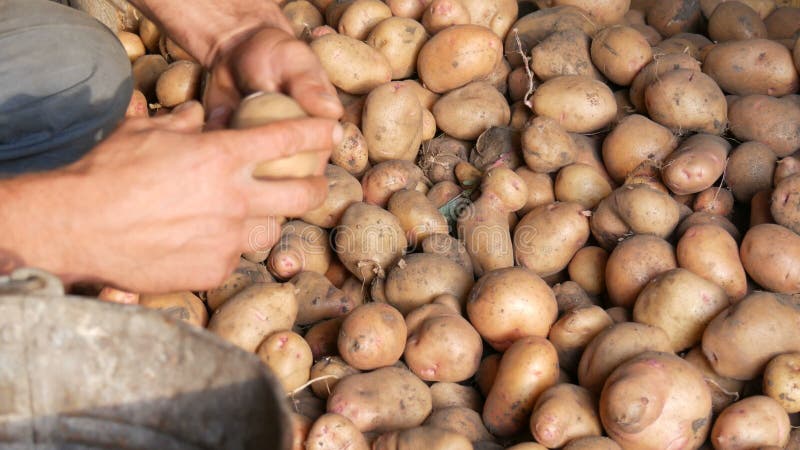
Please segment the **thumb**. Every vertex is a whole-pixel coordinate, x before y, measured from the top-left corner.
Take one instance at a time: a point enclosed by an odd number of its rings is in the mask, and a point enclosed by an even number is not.
[[[201,131],[204,123],[204,110],[201,104],[196,101],[188,101],[174,108],[170,114],[154,118],[152,123],[155,127],[176,132],[189,133],[193,133]]]

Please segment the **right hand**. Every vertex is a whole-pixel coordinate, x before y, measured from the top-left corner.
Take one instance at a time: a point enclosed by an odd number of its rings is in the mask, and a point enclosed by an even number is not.
[[[327,195],[327,182],[322,175],[331,150],[341,138],[341,128],[335,120],[314,118],[290,120],[244,130],[224,130],[201,133],[204,109],[193,101],[167,115],[152,119],[133,119],[125,121],[115,132],[78,162],[63,169],[45,174],[40,183],[51,182],[47,190],[58,193],[49,205],[53,229],[38,232],[59,234],[63,248],[38,244],[17,250],[27,265],[40,267],[56,273],[67,281],[87,280],[105,282],[125,290],[143,293],[209,289],[218,286],[236,266],[241,253],[267,249],[279,239],[280,225],[275,223],[275,216],[297,217],[319,205]],[[319,153],[320,167],[317,176],[304,179],[258,180],[251,176],[256,163],[308,151]]]

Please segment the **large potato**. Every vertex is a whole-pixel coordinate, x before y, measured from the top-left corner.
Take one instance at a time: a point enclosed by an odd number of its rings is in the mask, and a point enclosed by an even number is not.
[[[510,119],[510,108],[504,96],[491,85],[485,82],[478,81],[450,91],[439,99],[434,106],[432,112],[440,129],[449,135],[458,139],[471,140],[477,139],[484,131],[494,126],[506,126]]]
[[[614,322],[601,307],[593,305],[568,309],[551,328],[548,338],[558,351],[560,368],[572,372],[576,370],[582,353],[584,349],[594,337],[604,329],[612,326]]]
[[[569,133],[555,119],[545,116],[537,116],[525,124],[521,137],[522,152],[526,164],[532,171],[540,173],[550,173],[558,171],[562,167],[574,162],[577,149],[575,142]]]
[[[208,327],[209,331],[249,352],[254,352],[266,337],[276,331],[291,329],[297,315],[298,307],[294,292],[294,286],[288,283],[283,284],[275,283],[256,283],[243,290],[231,298],[215,311],[209,321]]]
[[[566,268],[573,256],[587,241],[590,235],[589,222],[582,205],[574,203],[559,202],[548,205],[539,206],[525,215],[515,228],[514,237],[514,253],[516,261],[521,265],[531,270],[540,276],[545,277],[555,274]]]
[[[256,353],[259,357],[271,370],[276,376],[287,393],[292,392],[305,384],[309,379],[313,358],[312,352],[307,342],[298,334],[288,330],[283,330],[270,334],[259,346]]]
[[[385,19],[392,17],[392,13],[389,7],[383,2],[379,0],[355,0],[347,7],[339,18],[338,23],[338,33],[352,37],[360,41],[364,41],[373,29],[381,22]]]
[[[604,174],[594,167],[587,164],[579,163],[574,163],[563,167],[559,170],[555,180],[554,189],[556,199],[561,202],[572,202],[581,205],[584,209],[589,210],[593,209],[601,200],[609,195],[612,191],[612,186]]]
[[[646,10],[646,18],[647,24],[653,27],[662,35],[666,37],[670,37],[685,32],[696,32],[703,26],[703,19],[699,0],[665,0],[663,1],[655,2]]]
[[[336,231],[334,242],[334,247],[341,261],[349,271],[362,281],[369,282],[377,275],[383,276],[386,270],[405,252],[407,245],[405,234],[396,217],[379,207],[360,202],[353,204],[347,208]]]
[[[422,107],[415,93],[408,87],[401,83],[394,82],[381,85],[373,89],[367,97],[364,105],[361,128],[367,144],[370,159],[374,164],[390,160],[405,160],[412,161],[416,159],[422,139]]]
[[[740,98],[730,105],[728,114],[730,121],[730,132],[741,141],[759,141],[769,146],[779,158],[789,156],[800,148],[800,133],[797,129],[797,123],[800,123],[800,103],[794,102],[788,98],[776,98],[765,95],[748,95]]]
[[[664,184],[675,194],[684,195],[698,193],[712,186],[725,171],[728,153],[731,147],[729,142],[718,136],[700,133],[692,136],[687,139],[664,160],[661,173]]]
[[[727,124],[727,104],[723,93],[713,79],[704,73],[686,69],[678,69],[663,73],[645,89],[645,104],[648,112],[653,120],[667,127],[680,132],[695,131],[718,135],[725,131]]]
[[[627,175],[645,161],[661,161],[677,147],[678,141],[674,134],[667,128],[639,114],[632,114],[620,121],[608,135],[603,142],[602,148],[603,160],[609,175],[617,182],[623,182]]]
[[[402,258],[389,271],[385,281],[385,293],[387,301],[404,315],[424,304],[430,303],[437,297],[444,294],[450,294],[463,301],[469,293],[473,285],[473,275],[462,266],[444,256],[424,253],[408,255]],[[436,277],[431,277],[432,273],[436,273]]]
[[[536,336],[526,336],[516,341],[503,354],[493,385],[487,396],[482,415],[486,427],[493,434],[501,437],[514,435],[527,427],[531,412],[541,393],[557,383],[559,375],[557,354],[555,348],[545,338]]]
[[[800,319],[800,300],[789,295],[764,292],[754,292],[718,315],[710,322],[703,335],[702,344],[703,352],[718,375],[739,380],[753,379],[763,372],[764,368],[771,359],[781,353],[800,351],[800,335],[796,331],[797,324]]]
[[[749,202],[757,192],[771,188],[777,160],[775,153],[770,147],[760,142],[751,141],[740,144],[730,153],[726,167],[726,181],[737,201],[745,203]]]
[[[376,87],[392,79],[392,69],[388,61],[379,51],[360,41],[351,37],[339,34],[327,34],[313,40],[310,44],[311,48],[320,60],[331,82],[337,87],[351,94],[366,94]]]
[[[465,7],[470,17],[470,23],[483,26],[488,28],[495,32],[502,39],[505,37],[512,25],[517,20],[518,8],[518,4],[516,0],[459,0],[461,4]]]
[[[794,65],[791,53],[789,49],[777,42],[766,39],[750,39],[719,43],[712,48],[706,56],[703,63],[703,72],[712,77],[725,92],[738,95],[764,94],[762,95],[780,96],[796,92],[800,83],[800,77]]]
[[[611,374],[603,389],[600,399],[600,417],[608,435],[624,448],[653,450],[667,448],[698,449],[706,439],[711,425],[711,395],[700,372],[690,364],[674,354],[649,351],[624,363]]]
[[[502,42],[496,34],[487,28],[475,25],[455,25],[439,32],[426,42],[420,51],[417,63],[417,68],[420,79],[427,88],[437,93],[443,93],[484,78],[490,75],[502,58],[503,48]]]
[[[477,281],[469,295],[466,308],[470,321],[486,341],[494,348],[501,351],[506,349],[516,340],[529,335],[545,337],[556,319],[558,311],[555,297],[551,289],[539,276],[525,268],[514,267],[496,270],[486,274]]]
[[[570,29],[552,33],[531,50],[531,59],[530,68],[538,79],[544,81],[563,75],[582,75],[602,80],[602,75],[592,63],[590,52],[590,44],[591,38],[580,29]]]
[[[767,38],[767,30],[762,18],[759,14],[746,4],[735,1],[725,1],[718,6],[709,17],[708,26],[708,34],[710,38],[717,42],[722,42],[736,40]]]
[[[600,393],[610,374],[621,364],[635,356],[647,351],[671,352],[671,344],[668,336],[661,328],[633,322],[625,322],[614,325],[598,333],[585,349],[580,360],[577,373],[579,384],[594,393]]]
[[[737,243],[729,233],[719,226],[711,224],[703,224],[690,227],[679,240],[676,249],[678,265],[714,283],[723,288],[732,301],[737,301],[747,293],[747,286],[745,270],[740,259]]]
[[[510,32],[506,35],[504,43],[505,53],[512,67],[518,67],[523,64],[523,55],[529,55],[532,48],[542,41],[549,35],[555,32],[574,29],[582,30],[586,35],[592,35],[598,28],[594,21],[588,17],[585,11],[578,7],[572,6],[554,6],[556,7],[541,9],[521,17],[513,24]]]
[[[722,412],[714,423],[710,438],[715,450],[732,450],[775,447],[782,448],[788,443],[791,429],[789,417],[778,402],[768,397],[758,395],[741,400],[731,405]]]
[[[699,343],[706,326],[717,314],[730,305],[727,294],[721,287],[687,270],[678,268],[657,276],[644,288],[637,298],[633,311],[633,319],[637,322],[659,327],[666,332],[672,345],[672,351],[679,352]]]
[[[591,57],[593,62],[608,79],[616,84],[623,86],[629,86],[635,77],[642,68],[650,62],[653,56],[650,45],[643,35],[635,29],[627,26],[618,25],[603,29],[594,37],[591,47]]]
[[[385,56],[392,69],[392,79],[406,79],[416,72],[417,57],[422,47],[428,38],[424,28],[420,23],[410,18],[392,17],[378,23],[369,34],[366,43],[378,50]]]
[[[408,337],[404,353],[404,358],[410,370],[425,381],[437,381],[460,382],[468,379],[476,373],[480,364],[483,347],[480,335],[466,319],[456,314],[428,316]]]
[[[602,435],[602,429],[597,412],[596,398],[586,389],[576,385],[562,383],[552,387],[542,393],[537,400],[530,419],[530,427],[533,437],[540,443],[550,448],[561,448],[567,443],[577,438]]]
[[[384,303],[373,302],[361,305],[345,317],[339,330],[338,343],[338,349],[341,356],[350,366],[360,370],[370,370],[391,365],[398,361],[402,355],[406,343],[407,331],[405,322],[401,313],[391,306]]]
[[[637,297],[642,290],[653,278],[662,273],[678,267],[674,249],[668,242],[656,236],[641,234],[636,234],[620,243],[611,253],[607,261],[605,278],[610,304],[629,308],[633,306]]]
[[[534,111],[539,115],[547,116],[555,120],[569,132],[586,133],[596,131],[610,124],[616,115],[616,102],[612,91],[605,83],[589,77],[574,75],[567,75],[554,78],[547,81],[538,87],[531,99]]]
[[[404,189],[393,194],[387,206],[388,211],[396,216],[405,232],[409,244],[414,247],[431,235],[439,233],[448,233],[448,223],[442,214],[423,193],[413,190]]]
[[[362,432],[373,431],[381,432],[391,430],[419,426],[431,412],[432,404],[430,390],[426,384],[405,368],[385,367],[368,373],[351,375],[339,381],[327,402],[327,411],[345,416]]]
[[[325,228],[331,228],[338,224],[347,207],[354,203],[363,201],[363,191],[361,185],[358,180],[354,177],[345,169],[336,165],[329,164],[325,171],[325,175],[328,181],[328,194],[322,205],[306,213],[301,219],[310,224]]]
[[[800,240],[800,236],[788,229],[779,225],[766,223],[754,226],[747,231],[741,245],[740,252],[741,261],[748,275],[757,283],[764,288],[777,292],[790,293],[800,293]]]
[[[645,89],[665,72],[681,68],[701,72],[701,67],[700,62],[690,55],[683,53],[669,53],[667,54],[658,54],[654,55],[654,59],[637,74],[629,88],[629,96],[632,103],[638,112],[642,113],[646,112],[645,98]]]

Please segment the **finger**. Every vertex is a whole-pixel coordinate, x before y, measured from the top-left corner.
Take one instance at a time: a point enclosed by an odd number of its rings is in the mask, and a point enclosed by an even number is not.
[[[203,102],[208,114],[205,130],[216,130],[225,128],[231,115],[241,100],[241,96],[236,86],[236,82],[227,69],[224,63],[222,63],[213,69],[207,80],[205,89],[203,95]]]
[[[186,133],[198,132],[202,129],[204,122],[204,110],[201,104],[196,101],[188,101],[173,109],[171,113],[151,119],[151,126],[171,131]]]
[[[280,237],[281,230],[281,226],[284,220],[278,220],[274,217],[262,217],[264,218],[249,219],[245,222],[243,230],[244,236],[242,249],[242,253],[266,252],[273,247]]]
[[[322,176],[297,179],[273,180],[265,181],[252,178],[244,183],[242,190],[245,196],[250,217],[280,216],[289,217],[299,217],[322,204],[328,194],[328,183],[326,178]]]
[[[312,151],[328,153],[342,140],[343,132],[341,125],[336,120],[312,118],[303,118],[276,122],[262,126],[238,130],[219,130],[201,135],[204,145],[225,151],[234,156],[242,166],[251,169],[260,162],[283,158],[301,152],[308,152]]]

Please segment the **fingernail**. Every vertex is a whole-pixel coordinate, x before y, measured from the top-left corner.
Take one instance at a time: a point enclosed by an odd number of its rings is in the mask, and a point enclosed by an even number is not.
[[[334,146],[338,146],[341,142],[343,138],[343,134],[344,132],[342,127],[338,122],[334,127],[332,137],[333,142]]]

